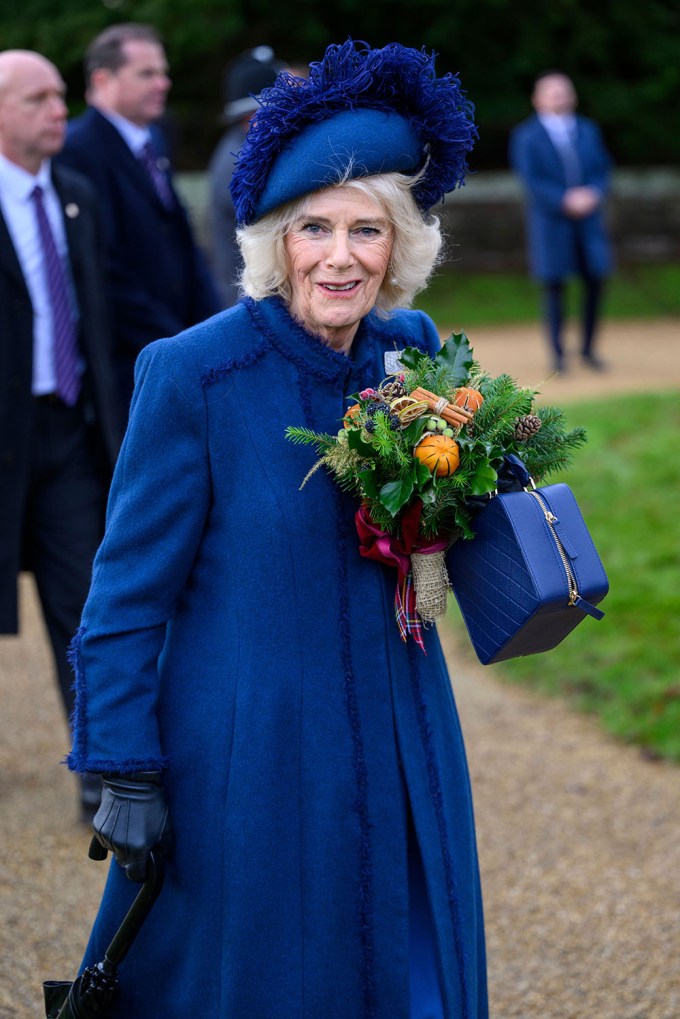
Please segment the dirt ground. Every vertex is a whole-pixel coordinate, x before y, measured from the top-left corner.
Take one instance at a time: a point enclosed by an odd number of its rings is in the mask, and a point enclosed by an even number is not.
[[[539,389],[542,401],[556,404],[577,399],[587,399],[607,394],[680,387],[680,319],[670,318],[653,322],[636,321],[604,323],[598,339],[597,352],[608,367],[607,372],[595,372],[583,366],[578,355],[578,340],[573,325],[566,330],[566,373],[552,376],[546,343],[537,327],[512,325],[501,329],[468,329],[467,333],[476,358],[491,374],[508,373],[521,384]],[[450,335],[452,328],[442,332],[443,337]],[[454,322],[455,332],[460,327]]]
[[[487,924],[492,1019],[677,1019],[680,1015],[680,768],[646,760],[635,748],[622,746],[601,733],[595,722],[521,689],[498,684],[493,674],[459,653],[465,636],[443,631],[447,654],[466,739],[474,789]],[[68,746],[43,626],[37,610],[31,577],[22,577],[22,636],[0,638],[0,681],[3,693],[0,732],[0,1019],[35,1019],[42,1015],[41,980],[75,976],[102,886],[106,865],[87,860],[89,833],[77,820],[75,781],[59,763]],[[600,352],[612,367],[604,374],[592,374],[575,364],[571,372],[542,384],[543,398],[552,403],[654,387],[680,389],[680,321],[606,325]],[[537,386],[547,373],[544,347],[536,329],[513,327],[502,331],[478,330],[470,336],[477,358],[492,372],[508,371],[522,383]]]

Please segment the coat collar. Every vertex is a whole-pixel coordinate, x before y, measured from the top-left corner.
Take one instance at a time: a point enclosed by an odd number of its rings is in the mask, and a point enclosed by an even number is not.
[[[351,373],[360,373],[374,355],[373,322],[374,312],[370,312],[360,323],[349,355],[338,353],[326,344],[322,338],[309,332],[291,316],[286,304],[278,297],[256,301],[245,297],[244,302],[255,325],[284,356],[307,372],[324,381],[333,382],[344,381]]]

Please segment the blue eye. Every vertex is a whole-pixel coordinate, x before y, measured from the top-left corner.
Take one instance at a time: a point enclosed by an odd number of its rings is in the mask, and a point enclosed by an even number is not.
[[[321,231],[321,226],[316,223],[311,222],[305,224],[302,228],[302,232],[309,233],[313,235],[318,235]]]

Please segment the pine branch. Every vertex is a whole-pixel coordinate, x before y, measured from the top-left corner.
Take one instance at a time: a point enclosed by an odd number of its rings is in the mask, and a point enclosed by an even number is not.
[[[519,454],[535,480],[542,479],[571,465],[574,452],[588,441],[585,428],[577,427],[567,431],[564,412],[561,408],[551,407],[538,407],[535,412],[542,422],[540,430],[518,447]]]
[[[313,445],[321,452],[331,448],[337,443],[337,437],[324,433],[319,433],[307,428],[296,426],[288,426],[285,432],[285,436],[296,445]]]
[[[531,412],[535,391],[525,387],[518,387],[514,380],[506,373],[484,384],[481,390],[485,401],[475,415],[475,432],[484,435],[485,440],[493,443],[509,438],[514,431],[514,422],[516,418]]]

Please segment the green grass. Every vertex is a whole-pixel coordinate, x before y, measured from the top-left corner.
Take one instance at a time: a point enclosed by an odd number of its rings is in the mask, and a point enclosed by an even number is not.
[[[540,288],[524,273],[501,273],[467,274],[448,266],[434,277],[426,291],[416,300],[416,306],[424,310],[438,323],[445,327],[459,327],[464,322],[466,330],[474,326],[490,326],[535,321],[540,313]],[[607,284],[603,311],[607,318],[654,318],[680,315],[680,264],[629,266],[620,269]],[[574,280],[569,286],[568,307],[575,314],[580,299],[577,284]]]
[[[600,402],[579,403],[566,408],[569,425],[583,424],[588,430],[589,444],[576,454],[574,467],[562,478],[572,487],[611,581],[609,594],[601,604],[606,617],[600,622],[587,618],[553,651],[491,666],[495,678],[527,684],[540,691],[565,697],[574,707],[596,713],[606,730],[622,739],[646,748],[651,754],[680,762],[680,472],[677,461],[680,430],[680,394],[674,393],[609,398]],[[457,629],[463,626],[455,606],[451,617]],[[459,643],[470,646],[464,633]]]

